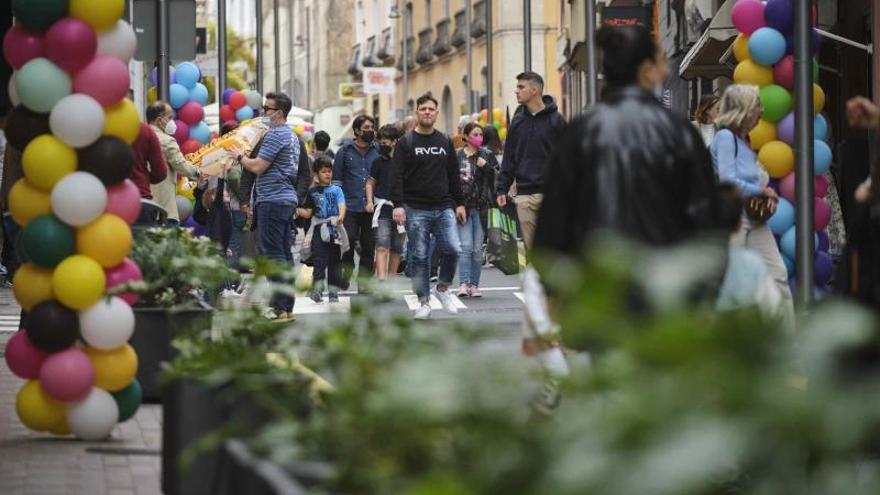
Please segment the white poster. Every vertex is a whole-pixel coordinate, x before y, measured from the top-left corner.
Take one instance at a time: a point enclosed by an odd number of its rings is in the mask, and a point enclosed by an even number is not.
[[[397,72],[395,68],[365,68],[363,70],[363,92],[366,94],[395,94],[395,78]]]

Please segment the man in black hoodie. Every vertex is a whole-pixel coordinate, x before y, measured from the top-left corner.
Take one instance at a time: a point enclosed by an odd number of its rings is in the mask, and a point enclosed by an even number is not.
[[[393,217],[397,224],[406,226],[411,277],[414,291],[419,298],[420,306],[415,313],[415,319],[428,319],[431,313],[429,276],[428,272],[429,240],[433,234],[441,257],[441,261],[436,294],[444,309],[453,314],[458,313],[448,289],[454,278],[460,251],[460,243],[456,219],[463,223],[466,217],[460,179],[459,165],[453,145],[448,137],[433,128],[437,118],[438,101],[426,93],[417,100],[417,127],[398,140],[393,157],[393,184],[390,198],[394,206]]]
[[[526,248],[531,250],[538,214],[543,198],[544,175],[554,145],[558,142],[566,127],[566,122],[558,110],[555,101],[551,96],[543,94],[544,81],[539,74],[532,72],[525,72],[517,75],[516,98],[520,105],[508,129],[508,137],[505,145],[501,171],[497,179],[497,201],[500,207],[506,206],[508,193],[515,179],[517,195],[514,199]]]

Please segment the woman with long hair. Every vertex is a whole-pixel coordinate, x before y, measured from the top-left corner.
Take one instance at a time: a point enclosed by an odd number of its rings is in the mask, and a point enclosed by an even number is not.
[[[498,130],[492,125],[487,125],[483,127],[483,146],[494,155],[500,168],[503,157],[503,151],[504,145],[500,137]]]
[[[695,113],[695,125],[700,132],[707,147],[711,145],[716,131],[715,120],[718,114],[718,103],[720,99],[718,95],[712,94],[704,95],[701,99],[697,110]]]

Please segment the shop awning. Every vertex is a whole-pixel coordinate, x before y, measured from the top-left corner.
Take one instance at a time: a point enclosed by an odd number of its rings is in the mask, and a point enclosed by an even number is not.
[[[703,34],[686,55],[680,67],[679,74],[683,79],[693,79],[699,77],[710,79],[721,77],[731,77],[733,69],[721,60],[736,38],[738,33],[731,20],[731,9],[736,0],[725,0],[714,16],[709,26]]]

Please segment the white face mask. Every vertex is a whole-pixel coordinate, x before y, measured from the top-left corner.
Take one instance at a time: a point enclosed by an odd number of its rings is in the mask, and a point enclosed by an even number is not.
[[[168,135],[172,135],[172,136],[176,133],[177,127],[176,122],[173,120],[169,120],[166,124],[164,130]]]

